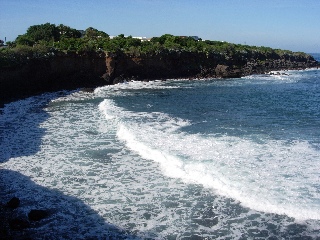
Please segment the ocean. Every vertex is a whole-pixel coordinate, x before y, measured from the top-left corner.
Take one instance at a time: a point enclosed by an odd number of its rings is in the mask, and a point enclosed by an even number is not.
[[[35,239],[320,239],[320,69],[309,69],[302,71],[283,71],[268,75],[256,75],[235,79],[215,79],[175,80],[141,82],[131,81],[120,84],[97,88],[93,93],[78,91],[63,91],[48,93],[5,104],[0,115],[0,171],[1,201],[5,202],[14,196],[21,198],[21,206],[15,210],[15,215],[25,217],[31,209],[43,209],[49,211],[49,216],[41,221],[32,223],[31,228],[12,233],[19,237],[27,235]]]

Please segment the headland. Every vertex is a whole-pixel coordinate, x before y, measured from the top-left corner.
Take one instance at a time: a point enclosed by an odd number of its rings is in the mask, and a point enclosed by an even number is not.
[[[19,35],[15,42],[9,42],[6,48],[0,48],[0,103],[8,102],[12,100],[45,92],[83,88],[92,88],[105,85],[118,83],[127,80],[135,80],[146,81],[158,79],[183,78],[189,79],[202,78],[235,78],[255,74],[263,74],[273,71],[295,69],[302,69],[318,67],[319,63],[310,55],[300,52],[236,44],[218,41],[203,40],[199,38],[184,36],[175,36],[168,34],[150,39],[126,37],[122,34],[116,37],[111,37],[107,34],[94,28],[89,28],[84,31],[80,31],[61,24],[57,26],[47,23],[30,27],[25,34]]]

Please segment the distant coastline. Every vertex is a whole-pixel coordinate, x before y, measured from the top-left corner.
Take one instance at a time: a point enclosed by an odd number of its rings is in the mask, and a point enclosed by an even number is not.
[[[16,99],[40,93],[81,88],[89,88],[122,82],[126,80],[137,80],[146,81],[158,79],[179,78],[236,78],[253,74],[262,74],[272,71],[319,67],[319,62],[309,54],[265,47],[259,47],[216,41],[203,40],[196,36],[175,36],[168,34],[150,39],[126,37],[122,34],[111,38],[108,34],[93,28],[89,28],[84,31],[80,31],[61,24],[57,26],[53,24],[48,23],[29,27],[26,34],[21,35],[13,42],[7,42],[7,47],[0,49],[0,104]]]

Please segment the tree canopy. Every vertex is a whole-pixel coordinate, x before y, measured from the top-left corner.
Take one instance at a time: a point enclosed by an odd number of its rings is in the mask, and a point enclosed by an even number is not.
[[[83,36],[90,39],[103,38],[108,38],[109,36],[108,34],[102,31],[100,31],[92,27],[90,27],[85,30],[85,35]]]
[[[43,53],[43,46],[51,51],[93,52],[102,51],[115,53],[120,52],[133,55],[137,55],[154,54],[170,52],[191,52],[207,54],[208,55],[213,54],[218,55],[226,59],[235,58],[257,58],[261,59],[278,55],[307,55],[302,53],[296,53],[286,50],[274,49],[267,47],[261,47],[236,44],[221,41],[201,40],[186,36],[176,36],[169,34],[165,34],[159,37],[153,37],[148,41],[135,38],[121,34],[112,38],[106,33],[97,29],[90,27],[83,31],[78,30],[62,24],[58,25],[47,23],[44,24],[29,26],[25,34],[19,35],[14,42],[8,42],[9,48],[26,49],[26,47],[33,49],[41,47]]]
[[[45,23],[46,24],[35,25],[31,26],[28,28],[26,33],[22,35],[19,35],[15,41],[16,45],[23,45],[32,46],[32,45],[41,43],[43,44],[55,42],[62,40],[60,39],[69,38],[80,38],[81,36],[81,32],[68,26],[61,24],[57,26],[55,24]]]

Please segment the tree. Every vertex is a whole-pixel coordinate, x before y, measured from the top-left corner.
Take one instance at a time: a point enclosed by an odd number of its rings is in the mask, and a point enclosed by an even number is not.
[[[22,45],[33,46],[35,42],[28,36],[25,33],[24,35],[20,35],[16,38],[15,43],[18,45]]]
[[[3,46],[4,45],[4,41],[0,39],[0,46]]]
[[[117,36],[112,39],[111,41],[114,49],[121,49],[125,48],[126,44],[126,42],[127,42],[125,37],[124,34],[121,34]]]
[[[108,38],[109,36],[108,34],[102,31],[100,31],[94,28],[90,27],[85,30],[85,37],[88,38],[92,39],[97,38]]]
[[[131,36],[127,37],[126,40],[125,47],[129,48],[132,47],[137,47],[141,45],[141,40],[136,38],[134,38]]]
[[[17,47],[16,46],[16,42],[8,41],[6,43],[9,48]]]
[[[173,35],[169,34],[165,34],[160,37],[154,40],[156,41],[163,45],[165,42],[172,42],[172,41],[174,37]]]
[[[58,29],[54,24],[46,23],[45,24],[35,25],[29,27],[25,35],[30,39],[36,42],[40,40],[51,41],[58,41],[60,37],[60,34]]]
[[[63,38],[80,38],[81,36],[81,32],[68,26],[66,26],[62,24],[58,25],[57,28],[59,33],[59,37],[60,39]]]

